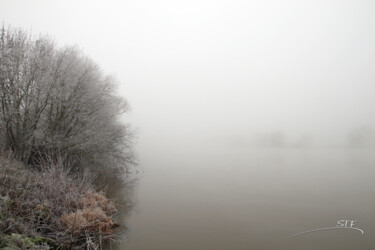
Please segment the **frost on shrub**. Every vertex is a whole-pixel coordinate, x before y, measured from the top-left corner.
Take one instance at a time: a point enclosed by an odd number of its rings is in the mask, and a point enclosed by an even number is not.
[[[76,176],[69,174],[69,169],[60,164],[43,164],[40,171],[29,169],[23,164],[9,157],[0,157],[0,232],[7,235],[14,233],[21,234],[32,238],[43,237],[43,242],[63,247],[71,247],[75,249],[96,249],[105,240],[115,239],[119,227],[111,218],[117,211],[113,202],[107,199],[102,192],[95,192],[91,182],[92,178],[88,176]]]

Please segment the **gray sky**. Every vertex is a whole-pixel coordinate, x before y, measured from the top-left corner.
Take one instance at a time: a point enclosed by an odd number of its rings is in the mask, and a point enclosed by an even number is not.
[[[146,138],[196,136],[221,136],[244,135],[265,131],[282,131],[293,137],[306,133],[321,138],[341,140],[350,129],[361,126],[373,127],[375,123],[375,1],[344,0],[284,1],[279,0],[247,1],[236,0],[226,1],[200,0],[178,1],[174,0],[148,1],[144,0],[128,1],[102,1],[0,0],[0,18],[6,26],[23,27],[35,34],[48,32],[60,45],[77,44],[108,73],[114,74],[121,83],[121,90],[132,106],[131,118],[133,125],[140,128],[140,136]]]

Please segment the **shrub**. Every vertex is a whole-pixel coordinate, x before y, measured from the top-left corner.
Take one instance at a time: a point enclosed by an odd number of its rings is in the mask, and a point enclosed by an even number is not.
[[[65,213],[61,217],[61,221],[66,225],[67,229],[75,233],[81,233],[85,231],[101,232],[107,234],[112,234],[112,229],[115,224],[112,220],[112,214],[117,211],[112,201],[110,201],[101,193],[91,191],[87,191],[82,198],[78,201],[79,207],[75,212]]]
[[[24,244],[33,244],[44,248],[48,245],[50,247],[81,249],[96,249],[101,246],[102,241],[113,239],[119,229],[112,219],[112,215],[117,211],[113,202],[107,199],[102,192],[96,192],[91,184],[93,179],[89,174],[81,175],[73,175],[68,167],[64,166],[61,161],[53,163],[44,162],[40,171],[28,168],[24,164],[9,157],[0,157],[0,231],[4,234],[1,238],[0,243],[7,247],[16,244],[22,248],[26,248]],[[23,236],[12,237],[15,233]]]

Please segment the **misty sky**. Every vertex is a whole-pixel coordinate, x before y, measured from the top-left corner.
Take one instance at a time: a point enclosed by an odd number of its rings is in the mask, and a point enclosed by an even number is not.
[[[181,138],[186,135],[194,137],[246,136],[256,132],[281,131],[292,137],[307,133],[323,141],[342,140],[351,129],[362,126],[375,127],[375,1],[330,1],[326,0],[266,1],[235,0],[227,1],[201,0],[178,1],[174,0],[146,1],[102,1],[0,0],[0,18],[6,26],[22,27],[34,34],[50,34],[60,45],[75,44],[98,63],[106,73],[114,74],[121,84],[121,91],[131,104],[130,118],[134,126],[139,128],[140,137],[152,139],[171,136],[175,138]]]

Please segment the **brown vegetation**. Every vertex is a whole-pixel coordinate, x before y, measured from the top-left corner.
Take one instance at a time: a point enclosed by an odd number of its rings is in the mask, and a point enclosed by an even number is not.
[[[0,232],[5,235],[17,233],[32,238],[39,236],[45,238],[44,243],[50,247],[81,249],[97,249],[105,240],[113,239],[118,230],[117,225],[112,219],[112,215],[117,211],[113,202],[107,199],[102,192],[95,192],[92,184],[92,177],[87,174],[80,176],[69,173],[69,169],[58,163],[54,164],[46,163],[41,166],[41,171],[29,170],[24,164],[9,157],[0,157]]]
[[[88,230],[98,231],[103,233],[108,234],[112,233],[112,229],[115,224],[112,220],[112,214],[117,211],[112,201],[110,201],[101,193],[91,191],[87,191],[84,195],[78,202],[80,208],[75,211],[76,212],[64,213],[61,217],[61,221],[66,225],[67,229],[73,232],[79,232],[83,231]]]

